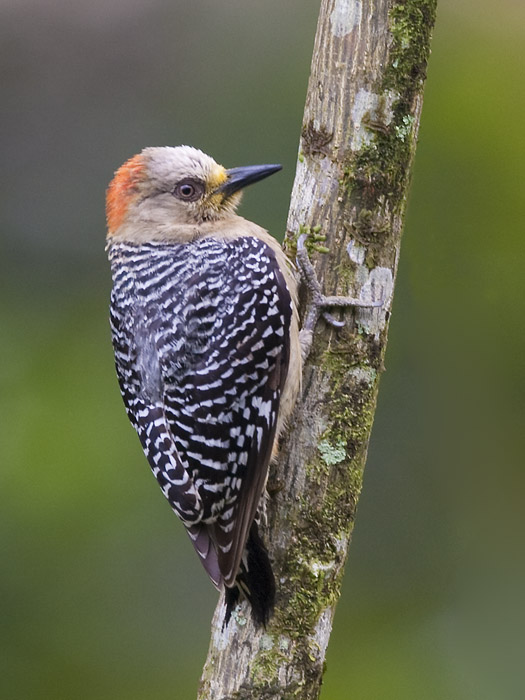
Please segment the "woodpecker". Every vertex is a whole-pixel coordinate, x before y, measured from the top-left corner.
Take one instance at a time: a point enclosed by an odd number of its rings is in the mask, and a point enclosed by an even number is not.
[[[218,590],[225,590],[227,622],[240,596],[249,600],[255,622],[266,624],[274,603],[275,583],[268,554],[258,532],[257,519],[264,494],[269,465],[300,388],[302,359],[298,325],[297,282],[292,266],[276,240],[266,230],[236,214],[242,188],[280,170],[280,165],[261,165],[226,169],[200,150],[188,146],[146,148],[119,168],[106,191],[107,247],[113,278],[110,318],[118,381],[128,416],[136,431],[151,468],[172,509],[181,519],[209,577]]]

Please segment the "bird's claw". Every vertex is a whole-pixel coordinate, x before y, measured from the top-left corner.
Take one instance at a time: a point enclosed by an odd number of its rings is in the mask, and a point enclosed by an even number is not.
[[[336,328],[344,328],[345,322],[336,319],[327,309],[334,307],[349,307],[374,308],[383,307],[385,298],[373,301],[366,301],[350,297],[338,296],[328,296],[324,295],[313,266],[310,261],[305,244],[308,234],[302,232],[297,241],[297,253],[296,260],[309,294],[309,303],[303,326],[303,335],[311,340],[312,334],[320,315],[332,326]]]
[[[336,328],[341,328],[345,326],[345,321],[339,320],[337,319],[331,314],[327,311],[323,311],[322,314],[323,317],[328,324]]]

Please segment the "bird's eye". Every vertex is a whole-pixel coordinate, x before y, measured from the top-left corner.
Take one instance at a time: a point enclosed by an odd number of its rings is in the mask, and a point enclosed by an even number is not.
[[[176,197],[184,201],[195,201],[201,197],[204,191],[204,186],[201,182],[193,180],[183,180],[177,184],[173,192]]]
[[[192,185],[188,183],[180,186],[178,191],[180,196],[188,199],[192,197],[195,193],[195,189],[193,185]]]

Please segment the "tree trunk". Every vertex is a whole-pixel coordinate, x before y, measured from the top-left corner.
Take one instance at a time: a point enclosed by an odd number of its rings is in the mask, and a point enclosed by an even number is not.
[[[303,376],[303,390],[277,463],[272,466],[269,481],[268,526],[264,533],[276,575],[278,591],[276,609],[266,629],[255,628],[246,603],[240,605],[223,631],[224,606],[222,598],[214,615],[210,647],[200,686],[199,698],[209,700],[314,700],[319,697],[325,656],[355,516],[374,413],[384,354],[411,168],[416,145],[431,36],[437,0],[322,0],[309,82],[296,176],[292,195],[285,245],[293,259],[299,233],[310,232],[310,253],[325,294],[349,295],[366,301],[384,298],[383,307],[334,312],[346,322],[342,330],[319,321]]]

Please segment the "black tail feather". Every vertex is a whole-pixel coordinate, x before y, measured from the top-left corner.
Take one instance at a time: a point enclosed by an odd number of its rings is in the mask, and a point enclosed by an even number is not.
[[[267,551],[259,535],[256,522],[253,521],[240,567],[234,586],[225,590],[226,609],[224,625],[228,624],[233,609],[241,597],[247,598],[251,606],[253,618],[256,624],[265,626],[273,610],[275,598],[275,580]]]

